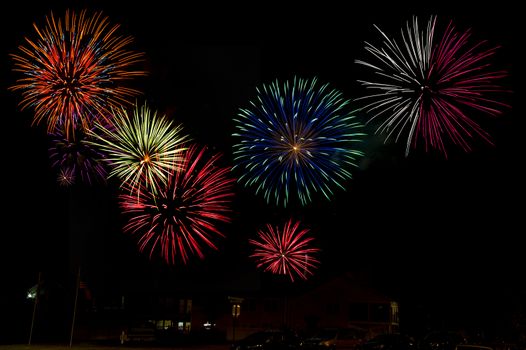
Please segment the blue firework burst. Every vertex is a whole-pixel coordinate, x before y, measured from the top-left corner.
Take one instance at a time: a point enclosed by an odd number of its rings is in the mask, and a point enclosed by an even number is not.
[[[310,79],[295,78],[282,84],[277,80],[268,85],[257,87],[257,99],[251,102],[249,108],[241,109],[234,121],[236,131],[233,135],[238,141],[233,145],[234,163],[233,171],[239,171],[239,181],[248,187],[255,188],[256,194],[262,194],[268,203],[286,206],[293,198],[297,198],[302,206],[312,201],[314,193],[321,193],[326,199],[331,199],[336,188],[345,189],[345,182],[353,177],[351,171],[363,154],[357,147],[365,135],[362,126],[348,102],[339,91],[329,88],[328,84],[318,86],[316,78]]]

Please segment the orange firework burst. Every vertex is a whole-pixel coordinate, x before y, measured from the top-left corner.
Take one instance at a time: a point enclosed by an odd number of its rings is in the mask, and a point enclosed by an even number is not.
[[[100,12],[90,17],[85,10],[77,13],[67,10],[63,20],[52,15],[46,18],[46,26],[41,29],[34,23],[37,36],[36,40],[26,39],[26,44],[19,46],[20,53],[11,55],[15,63],[14,71],[21,72],[24,76],[10,89],[22,91],[23,98],[20,104],[22,109],[32,107],[35,112],[33,124],[40,124],[43,120],[47,120],[47,131],[52,132],[59,126],[68,133],[76,129],[89,129],[94,120],[109,117],[112,108],[128,104],[130,98],[138,95],[140,91],[124,86],[124,82],[136,76],[146,75],[144,71],[129,69],[142,60],[143,54],[129,51],[125,48],[132,42],[132,38],[115,35],[119,25],[110,25],[107,17]]]

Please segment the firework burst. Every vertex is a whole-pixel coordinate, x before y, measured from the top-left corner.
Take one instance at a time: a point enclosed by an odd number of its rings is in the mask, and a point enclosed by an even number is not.
[[[505,91],[496,82],[507,75],[504,71],[495,71],[490,68],[490,60],[496,53],[497,47],[486,48],[486,42],[470,43],[470,31],[457,32],[451,22],[442,33],[438,32],[436,17],[431,17],[423,30],[420,29],[417,17],[401,31],[401,40],[397,42],[376,27],[383,39],[382,44],[378,47],[366,42],[365,49],[372,56],[369,61],[358,60],[355,62],[374,71],[376,80],[359,80],[371,93],[359,99],[367,101],[363,109],[371,115],[369,122],[376,119],[381,121],[376,133],[386,133],[386,140],[393,136],[397,142],[402,135],[407,134],[405,155],[409,154],[410,148],[414,148],[422,141],[426,151],[432,148],[438,149],[447,157],[445,142],[446,138],[466,152],[472,150],[468,140],[476,136],[491,144],[491,139],[488,133],[478,124],[470,118],[470,110],[498,116],[507,105],[490,96]]]
[[[281,274],[288,275],[293,283],[294,277],[298,276],[303,279],[307,279],[319,265],[319,262],[314,255],[319,252],[318,248],[311,247],[313,237],[307,237],[308,229],[300,229],[300,222],[295,222],[295,224],[292,219],[285,223],[283,229],[267,224],[265,230],[258,231],[259,240],[249,240],[250,245],[255,246],[255,250],[251,257],[257,259],[257,268],[264,268],[264,271],[269,271],[275,274]]]
[[[181,161],[180,154],[184,149],[182,145],[188,137],[181,135],[182,126],[176,126],[164,116],[158,117],[157,112],[152,112],[146,105],[134,109],[133,116],[129,117],[127,111],[123,108],[115,111],[111,128],[98,122],[95,123],[95,131],[89,131],[95,140],[89,143],[97,146],[106,155],[106,159],[110,164],[111,169],[109,177],[116,176],[134,192],[140,193],[141,188],[151,189],[155,193],[160,185],[166,184],[168,178],[174,170],[180,166]]]
[[[132,42],[132,38],[115,35],[119,25],[110,25],[109,20],[99,12],[90,17],[85,10],[78,13],[67,11],[64,19],[55,18],[52,13],[46,20],[46,25],[41,29],[35,24],[36,40],[26,39],[26,46],[19,46],[20,53],[11,55],[15,63],[15,70],[25,75],[10,89],[22,91],[23,99],[21,103],[21,109],[32,107],[35,112],[33,123],[38,124],[46,119],[48,132],[53,132],[57,127],[66,130],[66,134],[77,129],[90,129],[93,120],[107,117],[112,108],[129,104],[129,98],[137,95],[139,92],[122,84],[136,76],[144,75],[143,71],[127,69],[142,61],[142,54],[129,51],[125,48]]]
[[[89,143],[90,137],[81,130],[76,130],[67,137],[65,130],[60,129],[51,134],[50,133],[52,146],[49,149],[49,155],[52,162],[52,166],[59,169],[59,182],[65,186],[72,185],[76,178],[80,178],[84,184],[92,184],[96,182],[105,183],[107,176],[107,171],[103,163],[102,163],[104,156],[100,151]]]
[[[73,185],[75,182],[76,178],[74,169],[69,167],[64,167],[59,169],[59,174],[58,172],[57,180],[58,184],[64,187],[68,187]]]
[[[357,160],[364,154],[356,148],[364,135],[362,125],[348,108],[349,101],[345,100],[340,92],[329,89],[328,84],[317,87],[317,79],[307,80],[295,79],[291,82],[287,81],[281,86],[278,81],[257,89],[257,100],[247,109],[241,109],[234,121],[237,132],[232,135],[240,140],[233,147],[235,165],[233,169],[243,174],[238,179],[248,187],[256,187],[256,193],[262,193],[267,203],[274,202],[278,205],[286,206],[294,192],[302,205],[312,202],[312,192],[320,192],[328,199],[332,198],[334,188],[345,189],[344,181],[351,179],[351,168],[357,165]]]
[[[215,154],[211,156],[206,155],[206,149],[191,145],[183,154],[182,167],[177,171],[172,171],[165,186],[156,194],[146,190],[142,191],[140,197],[125,193],[120,196],[123,212],[132,216],[124,228],[125,231],[139,236],[138,244],[140,251],[150,250],[150,258],[157,251],[167,264],[174,264],[177,254],[185,264],[191,254],[197,254],[200,258],[204,258],[203,245],[217,249],[213,241],[214,236],[225,237],[218,227],[218,223],[227,223],[231,221],[228,215],[231,211],[230,204],[234,195],[233,186],[235,179],[229,178],[230,168],[217,166],[221,154]]]

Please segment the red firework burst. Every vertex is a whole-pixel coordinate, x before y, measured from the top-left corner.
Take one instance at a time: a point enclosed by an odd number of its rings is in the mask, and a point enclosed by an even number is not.
[[[309,247],[314,238],[306,236],[310,229],[299,229],[300,222],[293,223],[291,218],[280,231],[278,227],[274,228],[269,224],[266,225],[266,231],[262,230],[258,231],[260,241],[252,240],[248,242],[256,247],[255,252],[250,256],[257,260],[257,268],[264,267],[264,271],[269,271],[275,274],[285,274],[289,276],[294,283],[294,274],[304,279],[313,274],[312,270],[318,267],[319,261],[313,254],[319,252],[319,248]]]
[[[66,11],[64,19],[55,18],[52,13],[46,20],[46,24],[42,29],[34,24],[37,35],[37,40],[26,39],[26,46],[18,46],[21,53],[11,55],[15,63],[14,71],[21,72],[24,76],[10,89],[22,91],[23,98],[20,104],[22,109],[32,107],[35,111],[33,123],[38,124],[46,119],[48,132],[53,132],[59,125],[68,132],[80,128],[85,130],[89,129],[94,119],[107,118],[113,108],[128,104],[130,98],[139,94],[137,90],[126,87],[122,84],[135,76],[145,75],[144,71],[126,70],[142,60],[143,54],[129,51],[125,48],[132,42],[132,38],[114,35],[120,25],[110,25],[107,17],[103,17],[100,12],[89,17],[85,10],[78,13]]]
[[[213,241],[214,236],[225,237],[216,224],[223,222],[228,224],[231,220],[228,215],[231,211],[229,206],[234,195],[233,190],[234,179],[229,177],[230,167],[218,167],[216,164],[221,155],[217,154],[205,159],[206,146],[200,149],[195,145],[188,148],[184,153],[183,164],[179,171],[173,171],[169,178],[166,186],[154,194],[150,190],[142,188],[140,197],[126,190],[120,195],[122,212],[133,215],[124,227],[124,231],[134,234],[139,235],[138,245],[141,252],[150,249],[150,259],[155,252],[159,252],[164,261],[169,264],[174,264],[178,254],[185,265],[191,254],[197,254],[200,258],[204,258],[202,244],[217,249]]]

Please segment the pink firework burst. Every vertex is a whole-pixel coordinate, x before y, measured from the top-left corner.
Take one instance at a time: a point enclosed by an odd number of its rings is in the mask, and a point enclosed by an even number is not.
[[[406,137],[406,157],[411,148],[416,148],[418,143],[422,142],[426,151],[437,149],[447,157],[446,140],[468,152],[472,149],[470,141],[477,137],[493,145],[490,135],[472,118],[480,114],[499,115],[509,106],[501,101],[499,95],[506,90],[497,83],[508,74],[504,70],[492,70],[492,62],[498,47],[488,46],[486,41],[472,41],[470,30],[458,32],[450,21],[444,31],[438,31],[436,17],[432,16],[424,28],[420,27],[416,17],[406,25],[398,42],[377,28],[383,39],[381,45],[377,47],[366,42],[366,49],[372,57],[368,61],[359,60],[355,62],[373,70],[375,79],[358,81],[370,92],[359,100],[368,101],[362,109],[371,114],[371,120],[381,120],[376,132],[386,134],[386,138],[394,137],[396,141],[402,137]]]
[[[255,246],[255,250],[251,257],[257,259],[257,268],[264,268],[264,271],[269,271],[275,274],[284,274],[290,277],[292,282],[294,282],[294,277],[298,276],[303,279],[307,279],[319,265],[319,260],[313,255],[319,252],[319,249],[309,246],[314,238],[306,236],[310,229],[300,229],[300,221],[294,223],[291,218],[284,226],[282,230],[267,223],[266,230],[258,230],[259,240],[249,240],[249,243]]]
[[[175,264],[177,254],[186,265],[190,255],[197,254],[200,258],[204,258],[203,246],[207,246],[217,250],[213,237],[225,237],[217,224],[222,223],[230,223],[230,205],[234,195],[233,190],[234,179],[229,177],[230,167],[221,167],[216,164],[222,155],[218,154],[206,157],[206,147],[200,148],[194,145],[184,151],[182,167],[172,172],[168,178],[167,184],[155,193],[145,187],[140,190],[141,196],[126,190],[120,195],[122,212],[132,215],[124,228],[125,232],[131,233],[139,236],[138,245],[141,252],[149,250],[150,258],[157,252],[167,264]]]

